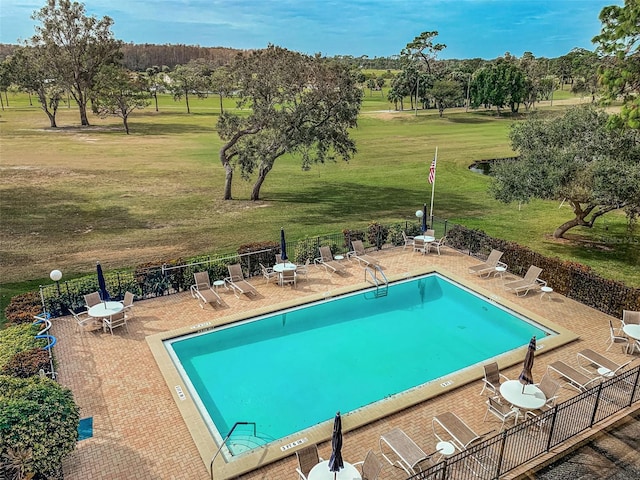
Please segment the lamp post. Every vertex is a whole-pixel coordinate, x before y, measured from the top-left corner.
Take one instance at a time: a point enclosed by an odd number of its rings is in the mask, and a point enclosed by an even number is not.
[[[55,269],[50,272],[50,279],[55,282],[56,282],[57,292],[59,297],[61,295],[59,283],[62,277],[62,272],[59,270]]]

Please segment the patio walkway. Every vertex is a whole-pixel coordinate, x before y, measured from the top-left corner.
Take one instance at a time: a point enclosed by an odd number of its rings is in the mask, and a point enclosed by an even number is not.
[[[297,289],[278,287],[273,281],[268,286],[260,276],[250,280],[260,293],[256,299],[238,298],[221,288],[220,295],[229,308],[218,309],[201,308],[188,292],[135,303],[135,317],[129,323],[129,333],[122,328],[115,330],[113,336],[100,330],[92,332],[77,332],[73,317],[56,318],[51,332],[59,339],[55,350],[60,384],[70,387],[81,410],[81,418],[93,417],[93,437],[79,442],[77,448],[64,463],[65,480],[106,479],[210,479],[209,474],[145,340],[148,335],[206,322],[215,322],[227,315],[259,308],[364,281],[363,270],[354,263],[344,261],[349,268],[347,276],[329,275],[322,268],[311,267],[308,281],[299,281]],[[576,352],[585,348],[604,352],[609,335],[608,321],[611,317],[554,293],[549,300],[532,293],[521,299],[503,290],[501,278],[479,279],[468,274],[468,267],[479,261],[445,247],[440,257],[432,253],[425,256],[400,248],[371,253],[380,259],[388,276],[413,271],[417,265],[433,265],[474,282],[498,296],[518,304],[580,335],[579,341],[537,356],[533,371],[535,381],[540,379],[549,363],[559,359],[575,365]],[[426,452],[433,452],[436,442],[431,429],[433,415],[452,410],[480,433],[499,427],[499,421],[482,422],[486,409],[485,396],[480,396],[481,384],[480,380],[347,433],[344,437],[343,457],[351,463],[363,460],[368,449],[378,450],[379,435],[399,426]],[[295,454],[240,477],[244,479],[297,479]],[[403,471],[385,464],[380,480],[406,479]],[[319,445],[321,457],[330,458],[330,441]],[[627,358],[616,345],[609,353],[616,361]],[[510,378],[517,378],[521,367],[515,366],[502,372]],[[560,402],[574,395],[576,390],[562,388]],[[553,287],[553,279],[540,275]]]

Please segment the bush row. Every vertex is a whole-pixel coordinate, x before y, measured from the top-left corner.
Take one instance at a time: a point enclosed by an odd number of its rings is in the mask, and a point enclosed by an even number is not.
[[[459,250],[466,251],[471,254],[486,257],[493,248],[504,252],[501,261],[507,264],[510,272],[522,277],[531,265],[535,265],[543,269],[541,276],[556,292],[617,318],[621,318],[623,310],[640,310],[640,289],[627,286],[622,283],[601,277],[589,267],[578,263],[562,260],[556,257],[548,257],[516,243],[494,238],[479,230],[471,229],[456,224],[447,234],[448,244]]]

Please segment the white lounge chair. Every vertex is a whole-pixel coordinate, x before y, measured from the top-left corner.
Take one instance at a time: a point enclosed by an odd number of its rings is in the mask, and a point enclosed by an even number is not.
[[[320,257],[315,260],[315,263],[324,266],[326,270],[332,273],[341,272],[347,271],[344,265],[334,259],[329,246],[321,246],[319,249]]]
[[[556,361],[548,365],[548,370],[554,371],[570,385],[580,392],[585,391],[601,381],[601,378],[597,377],[593,378],[584,374],[562,361]]]
[[[632,362],[630,360],[622,364],[619,364],[600,354],[590,349],[586,349],[577,353],[578,365],[584,370],[590,373],[596,374],[606,378],[616,375]],[[593,368],[595,365],[595,372],[592,372],[589,368]]]
[[[192,296],[198,299],[201,308],[204,308],[204,304],[209,304],[213,306],[216,304],[221,305],[221,299],[211,285],[209,275],[207,271],[194,273],[194,280],[195,284],[190,287]]]
[[[486,275],[488,277],[490,274],[495,272],[496,267],[502,267],[507,268],[506,264],[499,261],[503,254],[503,252],[493,249],[490,253],[486,261],[482,263],[474,265],[469,268],[469,273],[476,275],[482,276]]]
[[[249,282],[245,280],[243,272],[240,264],[228,265],[229,277],[225,278],[226,283],[231,287],[236,297],[239,297],[238,293],[246,295],[257,295],[257,291]]]
[[[379,261],[375,258],[366,254],[364,246],[362,240],[355,240],[351,242],[352,244],[353,251],[349,252],[348,256],[357,260],[360,265],[364,264],[365,266],[374,265],[379,266]]]
[[[538,278],[542,270],[541,268],[531,265],[522,280],[518,280],[510,282],[504,284],[504,289],[512,291],[518,296],[526,296],[529,291],[533,289],[538,289],[541,287],[546,286],[546,282]]]

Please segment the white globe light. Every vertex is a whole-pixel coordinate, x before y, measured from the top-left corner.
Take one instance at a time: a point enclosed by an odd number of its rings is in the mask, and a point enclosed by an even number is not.
[[[58,282],[62,277],[62,273],[61,271],[56,269],[50,272],[50,276],[51,280]]]
[[[423,211],[421,210],[417,210],[415,214],[416,217],[421,218],[422,218],[423,214]]]

